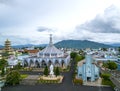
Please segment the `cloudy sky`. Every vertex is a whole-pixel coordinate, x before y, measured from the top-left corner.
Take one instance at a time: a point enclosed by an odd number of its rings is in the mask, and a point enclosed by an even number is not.
[[[120,0],[0,0],[0,45],[3,45],[5,40],[7,39],[11,40],[13,45],[24,44],[37,44],[48,43],[49,39],[49,34],[53,34],[53,43],[57,42],[61,40],[71,39],[84,40],[89,40],[102,43],[120,43]]]

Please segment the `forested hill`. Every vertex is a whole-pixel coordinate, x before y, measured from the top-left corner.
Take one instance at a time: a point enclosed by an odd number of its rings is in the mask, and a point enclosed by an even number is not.
[[[55,43],[56,48],[57,47],[64,48],[73,48],[77,49],[86,48],[108,48],[113,46],[103,44],[101,43],[94,42],[85,40],[65,40]]]

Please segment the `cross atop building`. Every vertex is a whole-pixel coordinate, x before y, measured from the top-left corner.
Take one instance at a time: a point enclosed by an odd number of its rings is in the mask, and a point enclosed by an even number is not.
[[[49,46],[52,46],[53,45],[52,40],[52,34],[50,34],[50,39]]]

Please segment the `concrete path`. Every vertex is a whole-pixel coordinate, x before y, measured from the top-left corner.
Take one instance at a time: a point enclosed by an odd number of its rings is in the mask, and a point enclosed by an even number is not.
[[[22,85],[36,85],[37,83],[37,81],[39,77],[39,75],[30,75],[26,78],[24,79],[19,83]]]

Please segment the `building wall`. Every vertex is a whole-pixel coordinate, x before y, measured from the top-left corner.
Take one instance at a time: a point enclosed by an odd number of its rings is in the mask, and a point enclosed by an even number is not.
[[[86,63],[83,63],[83,65],[78,67],[78,72],[77,76],[78,78],[82,78],[83,80],[84,81],[88,81],[86,80],[93,81],[94,81],[99,78],[99,69],[93,62],[92,64],[92,59],[90,58],[91,59],[87,58],[86,59]]]
[[[33,67],[36,67],[37,63],[41,68],[43,65],[44,62],[48,67],[50,62],[51,63],[55,66],[58,65],[60,67],[64,65],[64,66],[68,66],[70,61],[70,56],[65,57],[67,58],[25,58],[23,61],[23,65],[24,67],[26,62],[28,66],[31,66],[31,63]]]

